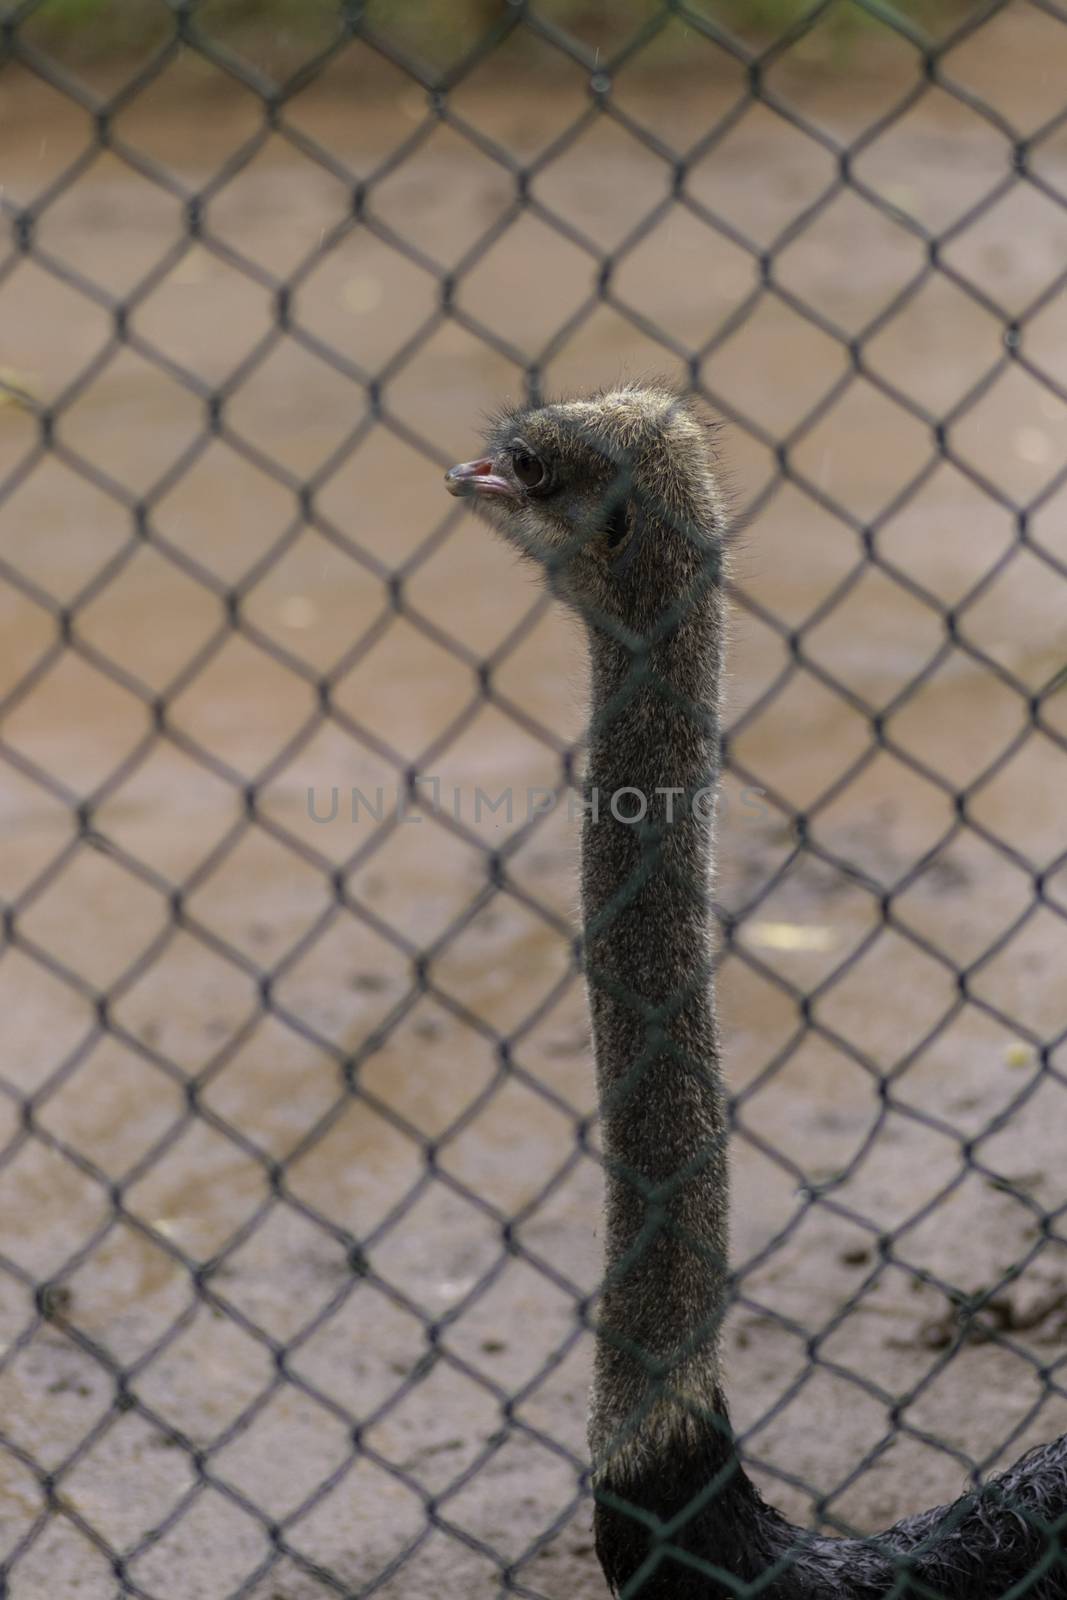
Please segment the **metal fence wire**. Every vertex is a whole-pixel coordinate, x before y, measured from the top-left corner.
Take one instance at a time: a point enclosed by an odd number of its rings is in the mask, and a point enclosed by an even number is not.
[[[477,852],[481,876],[469,905],[428,939],[393,923],[388,895],[371,902],[355,880],[398,831],[388,815],[339,860],[263,801],[323,727],[378,761],[414,806],[450,744],[487,703],[551,753],[560,794],[572,784],[579,752],[501,689],[501,675],[533,625],[526,617],[491,654],[474,649],[413,599],[423,567],[455,536],[461,513],[442,498],[438,520],[400,560],[384,562],[322,507],[322,487],[376,437],[401,441],[433,479],[472,444],[470,415],[432,438],[406,414],[399,380],[444,327],[462,327],[537,398],[548,366],[606,305],[687,374],[690,390],[773,463],[748,513],[752,528],[788,489],[851,542],[847,567],[803,615],[780,616],[749,593],[741,560],[731,602],[776,636],[783,666],[724,731],[725,770],[758,790],[789,841],[780,864],[721,916],[730,959],[773,984],[793,1020],[749,1075],[732,1106],[735,1143],[754,1145],[801,1198],[769,1237],[737,1246],[736,1304],[785,1337],[793,1364],[779,1394],[742,1431],[742,1450],[767,1467],[761,1433],[819,1373],[832,1373],[859,1408],[874,1407],[881,1423],[835,1482],[808,1483],[804,1457],[772,1472],[771,1493],[798,1492],[816,1519],[840,1527],[839,1497],[887,1468],[880,1457],[902,1442],[943,1455],[961,1481],[1006,1460],[1026,1427],[1053,1433],[1064,1354],[1058,1290],[1028,1311],[1011,1296],[1022,1271],[1061,1246],[1063,1201],[1007,1174],[987,1151],[1032,1105],[1064,1084],[1053,1057],[1064,1034],[1037,1030],[1021,995],[1009,1004],[981,990],[980,975],[1036,919],[1060,942],[1057,866],[982,819],[979,798],[1035,739],[1067,750],[1052,668],[1039,684],[969,632],[971,611],[1018,562],[1037,562],[1050,592],[1067,579],[1058,551],[1034,530],[1067,477],[1051,466],[1035,494],[1009,492],[956,440],[1004,376],[1024,374],[1056,405],[1067,395],[1031,331],[1067,284],[1067,270],[1010,308],[952,257],[952,245],[1019,189],[1067,204],[1038,159],[1067,123],[1067,104],[1025,134],[955,72],[960,53],[1008,17],[1067,28],[1067,13],[1050,0],[939,11],[936,26],[881,0],[796,7],[794,21],[756,39],[715,8],[669,0],[644,9],[609,56],[527,0],[485,6],[483,31],[442,68],[419,61],[403,28],[408,12],[343,0],[288,77],[268,77],[199,0],[160,0],[154,39],[101,87],[56,49],[47,3],[4,4],[1,86],[15,72],[84,112],[85,141],[25,200],[1,189],[0,309],[26,262],[107,320],[108,335],[47,399],[14,367],[0,369],[0,418],[19,421],[0,494],[8,509],[49,462],[123,518],[123,537],[82,582],[56,593],[19,543],[3,542],[0,579],[39,628],[31,658],[18,657],[0,700],[0,780],[38,798],[66,827],[2,904],[10,1033],[0,1074],[7,1128],[0,1160],[5,1196],[0,1511],[4,1595],[81,1594],[255,1596],[603,1592],[588,1534],[592,1497],[580,1428],[564,1439],[536,1413],[538,1390],[591,1340],[598,1295],[528,1228],[578,1160],[596,1163],[596,1122],[524,1063],[526,1045],[565,987],[580,993],[572,926],[512,866],[545,819],[520,817],[495,845],[445,808],[432,825]],[[934,92],[978,121],[1000,150],[1000,173],[944,229],[930,226],[862,177],[862,157]],[[307,280],[353,234],[432,283],[435,302],[380,365],[363,364],[311,331],[293,307]],[[186,445],[147,486],[128,482],[68,436],[71,410],[120,353],[132,352],[188,394],[197,420]],[[47,241],[49,218],[81,186],[101,153],[180,207],[181,229],[120,296]],[[778,263],[848,194],[903,232],[917,253],[906,283],[859,327],[790,288]],[[816,1177],[754,1126],[750,1106],[810,1046],[848,1058],[882,1108],[845,1170]],[[630,304],[617,285],[628,260],[679,208],[750,262],[751,283],[692,346]],[[344,190],[348,208],[282,276],[214,229],[213,205],[276,139]],[[449,950],[486,908],[510,896],[570,947],[567,970],[539,1003],[508,1026],[491,1025],[439,976]],[[270,325],[223,381],[213,381],[147,335],[138,314],[196,246],[267,300]],[[147,549],[211,602],[213,625],[163,686],[145,681],[92,639],[83,618]],[[397,617],[467,674],[471,699],[413,760],[337,692]],[[249,597],[311,527],[381,598],[380,610],[323,669],[256,620]],[[236,414],[242,391],[280,348],[295,346],[333,373],[366,408],[321,466],[301,475],[245,437]],[[287,526],[233,579],[167,532],[158,509],[218,441],[287,500]],[[506,208],[447,263],[381,214],[378,194],[442,127],[493,169],[511,192]],[[826,181],[769,240],[757,240],[690,187],[755,107],[827,161]],[[308,692],[310,710],[253,771],[183,726],[173,707],[235,638]],[[258,119],[198,188],[124,131],[123,113],[146,101],[175,60],[199,59],[255,101]],[[906,88],[843,139],[774,86],[778,63],[843,10],[863,25],[858,50],[884,36],[911,62]],[[527,348],[520,305],[510,338],[480,319],[461,291],[497,242],[529,216],[585,259],[584,301],[539,348]],[[873,343],[935,282],[947,283],[1000,329],[1000,352],[947,407],[909,393],[869,359]],[[780,432],[716,387],[716,357],[768,301],[783,305],[838,352],[839,374]],[[107,823],[109,803],[165,744],[227,793],[233,817],[186,874],[168,874]],[[1011,528],[1001,552],[954,598],[928,588],[888,552],[881,536],[946,464]],[[803,446],[860,378],[915,425],[924,447],[875,514],[858,513],[804,465]],[[366,1069],[427,997],[474,1034],[496,1063],[479,1090],[428,1131],[373,1086]],[[123,1018],[123,1003],[179,937],[249,983],[245,1019],[197,1066]],[[933,648],[885,705],[820,661],[812,635],[872,575],[902,588],[937,626]],[[197,893],[256,835],[324,889],[326,906],[274,962],[228,939],[196,910]],[[830,848],[818,827],[824,813],[885,755],[942,797],[947,821],[925,849],[878,880]],[[138,707],[143,730],[118,762],[84,785],[36,757],[17,720],[58,668],[72,664]],[[515,1082],[569,1122],[574,1151],[518,1210],[502,1206],[450,1163],[450,1151]],[[743,738],[803,671],[808,688],[846,702],[866,736],[803,810],[744,757]],[[422,97],[409,131],[360,172],[290,115],[295,99],[358,48]],[[407,973],[399,996],[357,1037],[340,1040],[286,1000],[285,980],[339,921],[371,930]],[[540,180],[594,126],[622,129],[661,174],[658,198],[610,249],[545,199]],[[265,1020],[327,1059],[333,1086],[280,1155],[212,1097]],[[745,934],[800,860],[862,894],[873,921],[863,939],[829,957],[816,982],[788,977]],[[1013,705],[1013,729],[996,756],[966,778],[897,738],[894,719],[959,652]],[[537,154],[516,151],[467,117],[457,94],[505,49],[529,46],[560,60],[581,82],[584,98]],[[900,908],[939,852],[965,835],[1010,869],[1025,892],[966,962]],[[617,86],[675,25],[736,75],[736,92],[687,148],[672,148],[617,94]],[[343,1224],[293,1182],[355,1105],[414,1158],[404,1182],[368,1229]],[[948,999],[916,1036],[906,1012],[926,1013],[913,989],[897,1003],[906,1047],[868,1052],[825,1004],[873,943],[890,932],[948,981]],[[196,1128],[255,1173],[254,1201],[200,1249],[135,1194]],[[976,1294],[915,1261],[911,1240],[976,1176],[1018,1205],[1031,1232]],[[103,983],[88,958],[106,901],[64,943],[40,934],[37,913],[87,855],[142,887],[160,911],[133,959]],[[955,1121],[908,1092],[907,1071],[963,1010],[977,1014],[1008,1044],[1010,1090],[993,1117]],[[835,1336],[889,1279],[891,1299],[910,1278],[942,1304],[919,1376],[896,1390],[877,1368],[853,1366]],[[295,1321],[279,1333],[227,1287],[234,1261],[284,1213],[337,1267],[324,1297],[293,1287]],[[122,1048],[143,1100],[165,1103],[159,1126],[132,1162],[108,1167],[53,1110],[67,1092],[106,1099],[91,1065],[103,1043]],[[980,1457],[915,1410],[945,1371],[994,1353],[1034,1399]],[[894,1111],[952,1147],[956,1172],[932,1194],[888,1217],[863,1214],[844,1186],[882,1142]],[[551,1290],[565,1310],[550,1355],[512,1383],[499,1378],[491,1322],[479,1346],[456,1336],[515,1264]],[[497,1244],[444,1310],[386,1257],[415,1227],[418,1207],[473,1207]],[[818,1322],[772,1308],[751,1281],[811,1216],[826,1213],[852,1226],[852,1278],[827,1278]],[[181,1281],[150,1335],[133,1344],[93,1322],[84,1288],[121,1235]],[[161,1402],[153,1382],[207,1316],[244,1350],[234,1404],[212,1429]],[[436,1439],[434,1471],[383,1444],[385,1424],[437,1382],[476,1397],[498,1421],[451,1470],[448,1439]],[[286,1504],[265,1503],[228,1464],[235,1447],[277,1414],[291,1417],[294,1462],[304,1426],[341,1442]],[[418,1334],[374,1393],[335,1388],[303,1358],[339,1321],[376,1339],[375,1306]],[[26,1081],[17,1016],[21,992],[39,977],[82,1008]],[[345,1550],[314,1531],[341,1491],[368,1498],[397,1536]],[[93,1510],[131,1427],[154,1445],[128,1479],[126,1523]],[[35,1236],[34,1211],[72,1173],[84,1198],[60,1242]],[[516,1438],[548,1461],[557,1489],[531,1510],[524,1469],[501,1471],[502,1453]],[[208,1504],[222,1529],[199,1588],[190,1578]],[[575,1529],[564,1578],[541,1563],[565,1530]],[[138,1510],[160,1459],[184,1474]],[[483,1483],[496,1523],[468,1517],[463,1496]],[[12,1202],[35,1155],[48,1161],[32,1178],[29,1213]],[[1054,1319],[1047,1360],[1020,1334]],[[434,1072],[433,1027],[424,1028],[419,1072]],[[475,1563],[476,1577],[450,1577],[449,1551]],[[968,1381],[976,1395],[994,1381],[987,1366]],[[287,1456],[285,1425],[268,1450]]]

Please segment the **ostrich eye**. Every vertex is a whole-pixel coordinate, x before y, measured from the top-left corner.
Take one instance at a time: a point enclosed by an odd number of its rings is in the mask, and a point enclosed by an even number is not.
[[[519,450],[512,454],[512,465],[516,476],[521,484],[530,489],[540,486],[545,480],[545,467],[539,459],[527,451]]]

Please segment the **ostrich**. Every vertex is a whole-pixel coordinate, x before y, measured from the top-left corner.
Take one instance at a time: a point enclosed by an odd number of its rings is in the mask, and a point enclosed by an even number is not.
[[[606,1257],[589,1424],[597,1553],[611,1589],[628,1600],[838,1600],[884,1596],[1067,1599],[1067,1436],[1032,1451],[1000,1477],[949,1505],[912,1516],[871,1538],[827,1538],[793,1526],[765,1502],[743,1468],[728,1416],[720,1363],[720,1328],[729,1300],[727,1126],[714,1001],[709,893],[724,621],[722,574],[727,516],[709,430],[689,403],[663,388],[634,385],[563,403],[505,410],[490,425],[483,457],[453,467],[445,477],[449,492],[470,498],[511,546],[538,563],[551,591],[577,611],[588,635],[592,698],[582,844],[583,956],[592,1017],[606,1180]]]

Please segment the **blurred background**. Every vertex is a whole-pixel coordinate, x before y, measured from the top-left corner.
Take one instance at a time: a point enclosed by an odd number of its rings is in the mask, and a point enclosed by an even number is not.
[[[721,991],[736,1122],[734,1256],[742,1278],[728,1337],[734,1413],[766,1493],[798,1519],[870,1529],[939,1499],[1067,1424],[1063,1048],[1067,349],[1067,15],[1050,2],[906,5],[739,0],[329,5],[315,0],[33,0],[0,12],[0,897],[3,904],[0,1221],[0,1546],[12,1600],[52,1593],[199,1600],[515,1593],[558,1599],[602,1595],[582,1474],[590,1344],[576,1307],[598,1285],[600,1181],[585,1000],[573,963],[576,834],[565,804],[530,817],[529,790],[560,794],[584,721],[584,659],[574,628],[441,486],[442,468],[475,453],[484,412],[501,401],[654,375],[696,392],[714,417],[739,523],[732,568],[727,768],[720,818]],[[490,882],[488,850],[506,852],[507,885]],[[515,803],[475,815],[475,790]]]

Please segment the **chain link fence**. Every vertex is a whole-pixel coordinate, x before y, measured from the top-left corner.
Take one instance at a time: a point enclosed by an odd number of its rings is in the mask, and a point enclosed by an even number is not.
[[[611,11],[510,2],[428,19],[417,7],[325,6],[271,20],[206,1],[77,10],[31,0],[3,7],[0,335],[0,725],[4,1003],[0,1470],[3,1594],[261,1597],[603,1593],[592,1545],[583,1413],[597,1290],[600,1162],[573,906],[571,785],[582,742],[566,630],[440,489],[440,470],[468,454],[480,405],[658,369],[722,417],[740,515],[719,890],[737,1190],[729,1352],[744,1455],[776,1501],[827,1527],[874,1526],[958,1489],[1064,1425],[1062,865],[1064,486],[1067,14],[1049,0],[907,11],[875,0],[761,11],[667,2]]]

